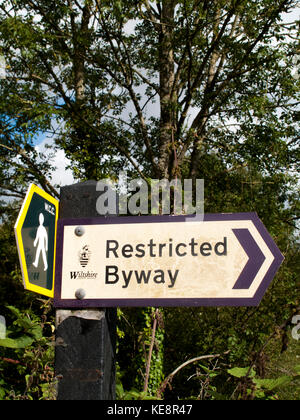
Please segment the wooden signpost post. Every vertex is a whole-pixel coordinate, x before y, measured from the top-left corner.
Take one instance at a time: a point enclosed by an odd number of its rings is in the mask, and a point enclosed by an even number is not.
[[[55,373],[58,380],[57,395],[57,400],[115,400],[115,359],[116,325],[116,308],[104,308],[90,307],[84,310],[82,306],[75,312],[67,305],[64,310],[56,309],[56,334]],[[96,191],[96,181],[86,182],[62,188],[60,198],[60,220],[62,221],[68,218],[97,217],[96,206],[96,200],[99,195]]]

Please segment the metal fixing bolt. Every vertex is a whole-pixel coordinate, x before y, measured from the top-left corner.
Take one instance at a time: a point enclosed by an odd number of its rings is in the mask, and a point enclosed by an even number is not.
[[[75,293],[75,297],[79,300],[83,300],[85,298],[86,294],[85,290],[83,289],[78,289]]]
[[[79,237],[83,236],[85,232],[85,231],[84,227],[80,226],[79,226],[75,228],[75,235]]]

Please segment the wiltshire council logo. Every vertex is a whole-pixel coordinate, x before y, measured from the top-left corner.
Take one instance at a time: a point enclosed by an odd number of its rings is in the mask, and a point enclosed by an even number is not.
[[[86,246],[83,246],[79,253],[79,260],[80,264],[84,269],[88,264],[90,260],[91,254],[91,253],[90,249],[88,245],[84,245]]]

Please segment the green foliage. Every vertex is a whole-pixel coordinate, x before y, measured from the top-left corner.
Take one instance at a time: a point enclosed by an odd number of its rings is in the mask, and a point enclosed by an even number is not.
[[[134,390],[134,392],[139,392],[143,399],[146,397],[154,397],[164,377],[164,368],[163,364],[164,358],[164,329],[161,322],[158,323],[158,327],[156,331],[153,351],[151,359],[148,387],[147,392],[143,392],[146,372],[146,367],[149,355],[149,349],[151,344],[153,321],[155,314],[155,308],[149,308],[137,309],[124,309],[119,319],[118,329],[122,331],[119,335],[120,338],[118,346],[118,365],[120,370],[119,375],[120,382],[119,384],[122,388],[124,394],[124,389]],[[133,362],[128,366],[128,358]]]
[[[0,369],[2,378],[0,388],[0,399],[54,399],[54,392],[53,369],[51,366],[53,363],[53,347],[51,344],[51,338],[44,335],[47,324],[51,330],[51,322],[46,322],[42,325],[39,317],[30,311],[23,312],[12,306],[7,306],[14,320],[8,327],[6,331],[7,338],[0,340],[0,348],[2,348],[0,360]],[[44,314],[49,310],[47,302],[44,308]]]
[[[275,379],[269,379],[261,378],[257,377],[256,371],[252,368],[247,367],[245,368],[240,368],[236,367],[228,370],[228,373],[232,376],[239,379],[240,381],[238,384],[237,390],[238,394],[237,398],[256,400],[268,400],[268,399],[272,400],[277,399],[277,395],[273,392],[280,387],[285,386],[300,376],[300,365],[295,366],[294,373],[289,376],[287,375],[281,376]]]
[[[55,131],[55,142],[76,165],[71,165],[79,179],[98,179],[104,176],[113,176],[125,168],[131,173],[147,176],[160,175],[164,169],[168,178],[180,173],[188,157],[190,165],[189,174],[199,165],[203,144],[211,151],[225,154],[227,169],[250,163],[265,166],[270,170],[279,167],[277,159],[288,158],[289,170],[294,169],[297,161],[297,122],[296,117],[299,83],[291,77],[291,58],[299,46],[294,39],[297,26],[289,26],[291,37],[287,39],[280,21],[281,13],[293,10],[297,2],[288,0],[278,3],[265,0],[229,2],[207,2],[203,4],[197,1],[157,2],[149,7],[149,2],[119,1],[80,1],[77,5],[64,0],[46,2],[39,0],[30,2],[6,0],[0,8],[1,51],[7,62],[7,78],[0,83],[0,115],[5,116],[2,130],[12,154],[18,154],[15,145],[21,145],[24,152],[32,143],[32,136],[40,131]],[[44,168],[35,161],[41,179],[49,176],[48,162],[43,162]]]
[[[129,391],[125,391],[122,382],[122,375],[118,368],[116,378],[116,399],[119,400],[156,400],[157,398],[158,397],[149,395],[149,393],[145,391],[141,391],[134,388],[130,389]]]
[[[295,370],[298,365],[299,367],[299,362],[300,350],[299,341],[293,339],[291,335],[291,329],[290,327],[284,336],[284,341],[280,340],[273,340],[266,350],[266,357],[268,362],[264,374],[264,378],[276,378],[285,375],[292,377],[296,374],[299,374],[299,369]],[[276,391],[279,400],[299,400],[300,396],[300,378],[296,379],[295,377],[290,383],[278,388]]]
[[[16,319],[14,323],[14,330],[7,329],[6,332],[7,338],[0,340],[0,346],[10,348],[17,349],[24,348],[30,346],[33,342],[42,338],[42,329],[40,325],[32,322],[30,318],[23,314],[16,308],[11,306],[6,306],[14,315]],[[12,333],[18,337],[15,338],[8,338]]]
[[[13,229],[17,211],[15,205],[11,204],[2,215],[5,222],[0,227],[0,314],[6,318],[6,337],[0,340],[0,399],[53,399],[55,395],[55,386],[53,365],[54,361],[53,314],[51,302],[40,298],[31,293],[24,290],[22,283]]]

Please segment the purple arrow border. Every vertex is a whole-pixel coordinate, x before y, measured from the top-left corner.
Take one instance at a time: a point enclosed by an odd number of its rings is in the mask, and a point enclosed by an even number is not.
[[[268,287],[282,263],[284,258],[277,246],[256,213],[236,213],[224,214],[212,214],[185,216],[149,216],[127,217],[104,217],[84,219],[59,219],[57,231],[56,267],[54,305],[57,308],[61,308],[122,307],[144,307],[149,306],[160,307],[173,307],[184,306],[188,307],[197,306],[258,306],[262,299]],[[187,222],[189,223],[202,221],[206,222],[223,221],[252,221],[272,254],[274,259],[255,294],[252,298],[200,298],[138,299],[88,299],[80,301],[76,299],[61,299],[62,266],[63,262],[63,250],[64,228],[66,226],[109,224],[127,224],[181,222]],[[252,244],[246,245],[246,253],[251,255],[255,254]]]

